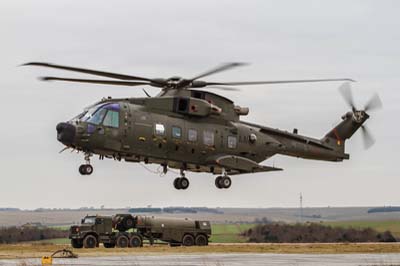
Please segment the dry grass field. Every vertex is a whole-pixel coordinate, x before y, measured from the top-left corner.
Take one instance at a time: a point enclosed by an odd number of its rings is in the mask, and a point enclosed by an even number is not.
[[[392,243],[375,243],[347,244],[343,243],[339,244],[245,244],[213,244],[203,247],[170,247],[166,245],[145,246],[141,248],[137,248],[117,249],[119,248],[106,249],[102,247],[94,249],[75,249],[72,251],[81,256],[109,256],[114,255],[121,256],[125,255],[168,254],[181,254],[186,253],[190,254],[203,253],[275,253],[298,254],[332,254],[355,253],[400,253],[400,244]],[[32,258],[52,255],[54,251],[65,248],[70,248],[70,245],[34,244],[19,244],[17,245],[0,245],[0,259],[21,258]]]

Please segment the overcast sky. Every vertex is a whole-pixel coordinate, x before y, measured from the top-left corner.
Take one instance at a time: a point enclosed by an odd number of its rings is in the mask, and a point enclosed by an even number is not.
[[[283,207],[299,205],[299,193],[303,192],[304,206],[343,206],[400,205],[399,141],[400,89],[400,34],[399,1],[219,1],[212,0],[192,1],[65,1],[60,0],[34,1],[2,0],[0,4],[0,59],[1,113],[0,162],[1,170],[0,207],[17,207],[21,208],[98,206],[115,207],[154,205],[159,206]],[[140,88],[41,82],[35,78],[42,75],[55,75],[89,77],[49,69],[17,66],[28,61],[39,61],[93,68],[149,77],[167,77],[175,75],[190,77],[221,63],[235,61],[248,62],[252,65],[211,76],[209,80],[220,81],[349,77],[358,80],[353,85],[356,100],[360,109],[374,92],[379,92],[385,108],[371,115],[368,125],[377,139],[376,145],[367,151],[363,150],[360,131],[346,144],[352,160],[340,163],[319,162],[276,156],[263,163],[284,168],[283,172],[254,174],[233,177],[233,185],[228,191],[215,188],[213,175],[188,173],[191,184],[187,191],[177,191],[171,186],[176,174],[170,172],[164,177],[150,173],[138,164],[93,159],[94,175],[80,176],[77,169],[83,161],[83,155],[67,152],[57,154],[63,147],[56,139],[56,123],[70,119],[81,111],[84,107],[106,96],[121,97],[144,97]],[[221,92],[237,104],[250,107],[250,114],[245,120],[292,131],[295,126],[300,133],[320,138],[349,110],[336,89],[341,83],[321,83],[317,84],[275,85],[244,88],[239,92]],[[156,88],[147,88],[153,96],[158,92]],[[149,169],[156,170],[158,165],[151,165]]]

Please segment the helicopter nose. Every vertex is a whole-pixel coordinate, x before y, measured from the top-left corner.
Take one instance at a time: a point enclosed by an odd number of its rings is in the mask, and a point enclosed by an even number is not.
[[[65,145],[69,146],[69,145],[73,144],[75,136],[76,130],[74,126],[68,123],[63,122],[58,124],[57,124],[56,128],[57,132],[57,140],[61,142]]]

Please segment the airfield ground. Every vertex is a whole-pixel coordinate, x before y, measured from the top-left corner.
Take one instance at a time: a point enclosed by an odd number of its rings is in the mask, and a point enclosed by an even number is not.
[[[302,254],[337,254],[368,253],[400,253],[400,243],[354,243],[350,244],[346,243],[335,244],[331,243],[321,244],[247,244],[249,243],[235,244],[213,244],[203,247],[170,247],[166,245],[145,246],[141,248],[135,248],[117,249],[119,248],[107,249],[102,247],[94,249],[72,249],[75,253],[82,257],[117,256],[167,254],[200,254],[223,253],[263,253]],[[39,244],[19,244],[15,245],[0,245],[0,259],[38,258],[44,256],[50,256],[54,251],[65,248],[71,249],[69,245]]]

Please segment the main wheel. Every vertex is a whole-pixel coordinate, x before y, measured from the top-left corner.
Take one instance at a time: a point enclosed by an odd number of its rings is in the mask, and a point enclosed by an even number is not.
[[[190,183],[189,184],[189,180],[187,178],[183,177],[179,179],[179,187],[184,190],[188,188]]]
[[[180,188],[181,190],[180,183],[180,178],[178,177],[179,178],[175,178],[174,181],[173,186],[174,184],[174,188],[179,190]]]
[[[117,237],[116,242],[116,246],[119,248],[127,248],[129,244],[129,240],[127,236],[123,235],[121,235]]]
[[[232,182],[230,177],[226,176],[224,178],[223,176],[221,183],[222,183],[222,187],[226,189],[227,189],[231,186]]]
[[[83,247],[88,248],[95,248],[97,245],[97,238],[95,236],[91,235],[88,235],[84,238],[83,243]]]
[[[115,243],[103,243],[103,246],[106,248],[114,248],[115,247]]]
[[[206,236],[202,234],[200,234],[196,236],[195,240],[195,244],[198,246],[204,246],[208,245],[208,240]]]
[[[132,235],[129,241],[129,246],[132,247],[136,248],[137,247],[141,247],[142,245],[142,238],[138,235]]]
[[[77,239],[71,239],[71,246],[74,248],[82,248],[83,246],[83,245],[82,241],[81,241]]]
[[[80,165],[79,169],[79,173],[82,175],[86,175],[85,170],[84,169],[85,165]]]
[[[182,240],[182,245],[185,246],[193,246],[195,243],[194,237],[192,236],[193,235],[188,234],[184,235],[184,236]]]
[[[215,185],[218,189],[222,189],[223,188],[222,185],[222,178],[223,178],[222,176],[218,176],[215,180]]]

